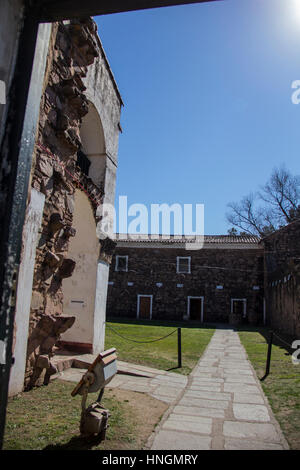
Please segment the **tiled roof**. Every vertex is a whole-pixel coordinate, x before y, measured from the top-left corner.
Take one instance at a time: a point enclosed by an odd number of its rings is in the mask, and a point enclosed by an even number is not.
[[[114,240],[118,242],[118,241],[130,243],[161,243],[165,244],[180,243],[192,243],[198,241],[195,236],[179,236],[158,235],[120,234],[116,234]],[[204,243],[207,244],[258,244],[261,238],[251,235],[204,235]]]

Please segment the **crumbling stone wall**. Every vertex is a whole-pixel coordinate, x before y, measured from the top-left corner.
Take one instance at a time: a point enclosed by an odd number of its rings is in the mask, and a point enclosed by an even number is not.
[[[272,327],[292,336],[300,338],[300,221],[295,221],[263,239],[261,243],[264,245],[265,253],[265,291],[267,318]]]
[[[62,279],[72,276],[76,263],[68,257],[69,238],[75,236],[75,230],[72,226],[74,207],[74,195],[76,187],[82,189],[88,196],[98,223],[97,208],[104,198],[103,187],[95,185],[92,180],[82,173],[76,163],[77,153],[81,143],[80,136],[81,119],[88,113],[89,105],[85,92],[86,88],[83,81],[87,74],[88,69],[101,54],[96,26],[93,20],[87,19],[80,21],[61,22],[53,25],[50,50],[49,50],[44,93],[41,101],[39,125],[32,171],[32,187],[45,194],[45,205],[41,230],[37,251],[33,287],[29,330],[25,387],[30,387],[49,380],[49,376],[55,372],[50,362],[56,344],[62,333],[72,326],[75,318],[63,315],[63,306]],[[111,253],[105,254],[105,246],[111,246],[108,240],[103,245],[102,256],[111,259]]]
[[[188,296],[204,297],[203,322],[229,322],[232,298],[247,298],[247,318],[250,323],[255,324],[262,322],[263,304],[263,252],[259,247],[247,249],[214,248],[197,250],[189,250],[168,247],[152,248],[131,247],[129,242],[127,247],[118,245],[111,265],[108,291],[107,312],[107,317],[128,317],[137,318],[137,295],[153,295],[152,318],[166,320],[184,320],[187,314],[187,308]],[[176,256],[184,257],[191,256],[191,274],[176,273]],[[128,272],[115,272],[116,255],[128,256]],[[253,287],[261,287],[254,291]],[[223,285],[223,289],[216,288]]]

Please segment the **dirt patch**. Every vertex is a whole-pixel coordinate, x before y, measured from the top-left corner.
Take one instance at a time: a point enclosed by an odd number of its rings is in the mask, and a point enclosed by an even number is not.
[[[116,449],[129,448],[138,450],[143,449],[151,434],[159,423],[163,415],[168,408],[167,404],[144,393],[129,391],[115,388],[107,390],[110,396],[120,402],[126,410],[127,418],[134,430],[134,441],[128,447],[124,447],[124,443],[120,442],[113,442],[113,448]],[[108,441],[102,446],[109,451]]]

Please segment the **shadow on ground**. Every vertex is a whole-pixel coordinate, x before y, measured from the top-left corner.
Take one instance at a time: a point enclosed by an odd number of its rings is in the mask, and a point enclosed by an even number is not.
[[[42,450],[56,450],[54,451],[61,450],[90,450],[94,447],[98,446],[101,443],[102,439],[98,436],[91,438],[85,438],[81,436],[73,436],[69,441],[64,444],[58,444],[48,445]]]

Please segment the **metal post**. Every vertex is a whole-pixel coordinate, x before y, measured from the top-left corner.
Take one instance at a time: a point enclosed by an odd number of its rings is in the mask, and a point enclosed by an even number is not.
[[[181,328],[179,328],[177,329],[178,343],[178,368],[181,368],[182,366],[182,357],[181,340]]]
[[[273,331],[270,331],[270,334],[268,346],[267,360],[266,367],[265,378],[269,373],[270,369],[271,355],[272,346],[273,336]]]

